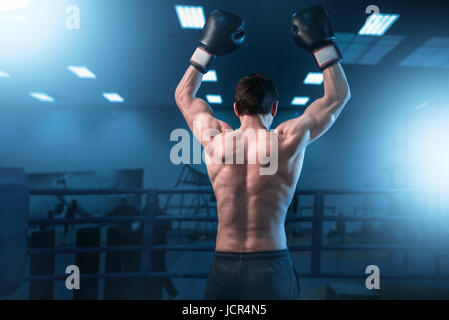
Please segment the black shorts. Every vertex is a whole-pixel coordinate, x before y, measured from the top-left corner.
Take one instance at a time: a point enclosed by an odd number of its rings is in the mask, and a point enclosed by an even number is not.
[[[294,300],[299,298],[300,289],[298,276],[290,258],[289,251],[287,249],[278,251],[262,252],[240,253],[216,252],[208,275],[204,297],[208,300],[226,299],[233,300]]]

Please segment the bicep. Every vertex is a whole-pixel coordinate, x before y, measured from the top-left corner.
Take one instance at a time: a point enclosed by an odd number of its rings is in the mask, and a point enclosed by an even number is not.
[[[320,98],[313,102],[305,112],[303,116],[309,120],[305,122],[307,122],[308,126],[308,130],[310,130],[310,142],[312,142],[318,138],[326,132],[332,125],[335,121],[339,114],[339,107],[341,103],[337,101],[333,101],[325,98]]]
[[[294,119],[289,120],[281,124],[278,128],[287,136],[291,135],[300,137],[307,136],[307,144],[311,143],[327,131],[332,125],[339,113],[338,110],[339,102],[332,102],[325,98],[321,98],[314,101],[306,110],[302,115]]]

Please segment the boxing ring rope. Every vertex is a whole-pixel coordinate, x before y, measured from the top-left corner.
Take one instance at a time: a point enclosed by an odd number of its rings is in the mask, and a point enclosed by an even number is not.
[[[68,254],[94,252],[141,251],[141,257],[140,272],[101,273],[89,274],[81,274],[81,279],[168,278],[206,278],[207,273],[183,272],[151,272],[151,252],[163,250],[170,251],[214,251],[214,245],[152,245],[155,223],[159,221],[188,221],[217,222],[217,217],[206,216],[168,215],[154,215],[159,211],[157,196],[172,194],[213,194],[212,190],[208,188],[197,188],[193,189],[167,189],[161,190],[151,189],[107,190],[90,189],[69,190],[53,189],[38,189],[30,190],[31,196],[82,195],[146,195],[147,201],[143,216],[113,217],[81,218],[29,219],[29,225],[87,224],[92,223],[100,225],[113,222],[143,222],[142,245],[81,247],[37,248],[27,248],[27,255],[52,254]],[[313,216],[309,217],[287,216],[285,222],[312,222],[312,245],[288,245],[289,251],[296,251],[311,252],[311,268],[309,273],[300,273],[301,278],[365,278],[367,274],[321,273],[321,252],[326,251],[366,251],[397,250],[429,250],[435,252],[449,250],[449,245],[375,245],[363,244],[341,245],[322,245],[323,222],[336,221],[393,221],[428,220],[430,216],[368,216],[362,217],[340,216],[324,216],[324,209],[325,195],[359,195],[404,194],[423,193],[422,190],[401,189],[347,190],[331,189],[327,190],[300,190],[295,192],[295,197],[302,195],[314,195]],[[443,280],[449,280],[449,275],[437,273],[426,275],[419,274],[393,275],[381,275],[386,279]],[[66,273],[59,275],[34,275],[24,277],[24,281],[64,281],[67,277]],[[449,216],[431,216],[437,218],[449,222]]]

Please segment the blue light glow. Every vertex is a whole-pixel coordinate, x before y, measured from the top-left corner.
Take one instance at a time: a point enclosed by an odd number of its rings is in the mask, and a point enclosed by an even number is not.
[[[343,64],[375,65],[377,65],[386,55],[399,45],[404,38],[404,36],[396,35],[387,35],[380,37],[373,37],[364,35],[360,35],[348,33],[336,33],[336,41],[342,52],[344,57],[342,61]]]
[[[1,70],[0,71],[0,78],[10,78],[10,74],[7,73]]]
[[[410,146],[413,155],[410,160],[411,170],[411,182],[421,188],[438,192],[444,195],[446,200],[449,189],[449,129],[445,116],[430,115],[415,119],[411,124],[411,142]],[[424,112],[423,108],[419,108],[419,112]]]
[[[0,0],[0,11],[12,11],[26,8],[28,6],[29,2],[29,0]]]
[[[449,37],[432,37],[410,54],[402,60],[399,64],[399,66],[417,67],[447,68],[449,68]]]
[[[14,22],[23,23],[28,21],[28,18],[24,15],[15,15],[11,16],[5,16],[1,18],[2,21],[9,22]]]

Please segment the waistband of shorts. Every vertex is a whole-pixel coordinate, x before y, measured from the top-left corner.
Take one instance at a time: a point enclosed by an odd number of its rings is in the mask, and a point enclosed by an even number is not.
[[[215,251],[214,257],[218,259],[229,260],[243,260],[272,259],[276,258],[289,257],[289,253],[288,249],[282,249],[284,250],[269,251],[247,252],[223,252]]]

